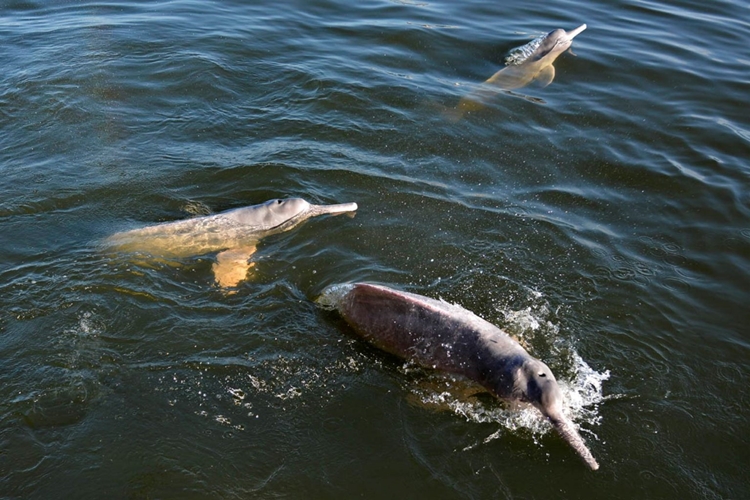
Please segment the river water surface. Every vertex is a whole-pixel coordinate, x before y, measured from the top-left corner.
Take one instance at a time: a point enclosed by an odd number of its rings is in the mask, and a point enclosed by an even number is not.
[[[750,7],[740,0],[487,2],[471,1],[76,1],[9,0],[0,7],[0,494],[9,498],[748,498],[750,367],[750,126],[747,103],[750,92]],[[370,281],[460,304],[520,338],[531,353],[548,363],[566,392],[566,407],[602,467],[592,473],[535,412],[474,395],[457,381],[408,366],[366,345],[316,300],[330,284]],[[211,253],[173,261],[142,261],[102,251],[101,241],[115,232],[292,196],[316,203],[358,202],[356,216],[321,217],[261,241],[249,279],[230,294],[214,285]],[[589,27],[557,61],[554,82],[517,90],[529,99],[498,93],[483,108],[453,121],[448,110],[501,67],[508,51],[554,28],[572,29],[584,23]]]

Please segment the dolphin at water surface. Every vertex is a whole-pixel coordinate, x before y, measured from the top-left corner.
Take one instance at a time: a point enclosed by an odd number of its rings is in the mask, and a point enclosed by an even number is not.
[[[554,376],[546,364],[528,354],[520,344],[501,329],[459,306],[442,301],[373,284],[358,283],[330,286],[317,301],[321,306],[336,309],[357,334],[375,346],[387,352],[425,367],[462,375],[480,384],[496,397],[505,400],[527,402],[537,408],[549,421],[565,441],[571,445],[591,470],[597,470],[599,466],[572,422],[563,411],[563,396]]]
[[[309,218],[326,214],[337,214],[357,211],[357,203],[349,203],[330,205],[314,205],[300,198],[274,199],[261,204],[229,210],[218,214],[159,224],[114,234],[105,240],[105,245],[116,251],[141,254],[164,259],[176,259],[217,252],[217,261],[212,267],[216,281],[221,287],[234,287],[246,278],[247,272],[255,264],[248,261],[256,249],[256,245],[260,239],[266,236],[290,230]]]
[[[511,50],[505,60],[506,65],[487,80],[475,91],[460,100],[452,114],[454,119],[458,119],[466,113],[476,111],[482,108],[484,103],[499,91],[526,98],[534,102],[543,102],[543,101],[511,92],[512,90],[522,88],[533,82],[537,82],[544,86],[550,85],[555,76],[555,69],[553,64],[557,58],[571,46],[574,38],[587,28],[587,24],[582,25],[570,31],[557,29],[537,38],[522,46]]]

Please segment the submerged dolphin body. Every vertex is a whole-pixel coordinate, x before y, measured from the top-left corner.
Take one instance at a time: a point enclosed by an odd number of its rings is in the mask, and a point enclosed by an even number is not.
[[[246,278],[247,272],[254,264],[248,260],[255,251],[257,242],[265,236],[289,230],[311,217],[327,214],[337,214],[357,211],[357,203],[329,205],[313,205],[300,198],[270,200],[261,204],[226,211],[218,214],[159,224],[114,234],[105,240],[105,246],[117,251],[144,254],[157,258],[176,259],[217,252],[217,261],[212,267],[218,284],[223,287],[233,287]]]
[[[549,85],[555,77],[555,69],[553,65],[556,59],[560,55],[572,45],[573,38],[588,27],[584,24],[570,31],[557,29],[537,38],[522,46],[511,50],[505,60],[506,66],[497,72],[472,93],[460,100],[454,111],[453,118],[458,119],[466,113],[476,111],[482,108],[484,103],[499,91],[520,96],[510,91],[524,87],[532,82],[536,81],[543,86]],[[521,96],[537,103],[542,100]]]
[[[599,466],[572,422],[563,412],[563,397],[554,376],[546,364],[528,354],[522,346],[505,332],[460,306],[418,295],[371,284],[358,283],[351,285],[336,285],[328,289],[318,300],[321,305],[335,308],[358,335],[384,351],[427,367],[462,375],[480,384],[497,397],[505,400],[528,402],[538,409],[592,470],[596,470]]]

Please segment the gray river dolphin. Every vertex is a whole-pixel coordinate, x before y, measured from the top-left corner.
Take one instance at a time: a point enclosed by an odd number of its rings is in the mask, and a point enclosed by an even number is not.
[[[485,102],[500,91],[525,98],[534,102],[543,102],[543,101],[511,92],[512,90],[522,88],[533,82],[546,86],[554,80],[555,74],[555,69],[553,64],[557,58],[571,46],[574,38],[588,27],[584,24],[570,31],[557,29],[537,38],[522,46],[511,50],[505,60],[505,66],[497,72],[474,91],[460,100],[452,115],[454,119],[458,119],[466,113],[476,111],[482,108]]]
[[[270,200],[261,204],[229,210],[218,214],[159,224],[114,234],[105,240],[105,245],[116,251],[141,254],[160,259],[176,259],[218,252],[213,270],[217,283],[223,287],[234,287],[246,278],[248,270],[255,264],[248,260],[256,249],[256,245],[261,238],[292,229],[307,219],[320,215],[353,212],[358,208],[356,203],[349,203],[330,205],[313,205],[300,198]]]
[[[538,409],[592,470],[597,470],[599,466],[572,422],[563,412],[563,397],[555,378],[546,364],[528,354],[522,346],[501,329],[459,306],[415,294],[404,292],[373,284],[358,283],[351,285],[337,285],[319,299],[320,304],[334,307],[359,336],[384,351],[427,367],[461,375],[480,384],[495,396],[504,400],[528,402]]]

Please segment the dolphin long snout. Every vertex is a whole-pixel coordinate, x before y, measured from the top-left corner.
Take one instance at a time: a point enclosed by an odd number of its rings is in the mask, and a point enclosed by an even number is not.
[[[344,213],[357,211],[358,207],[357,203],[351,202],[353,203],[348,203],[329,205],[310,205],[309,211],[311,215],[339,214]]]
[[[587,24],[582,24],[582,25],[570,31],[566,32],[566,36],[570,41],[587,28]]]
[[[560,417],[555,419],[550,419],[553,426],[564,440],[573,448],[591,470],[599,470],[599,465],[582,438],[571,421],[565,417]]]

